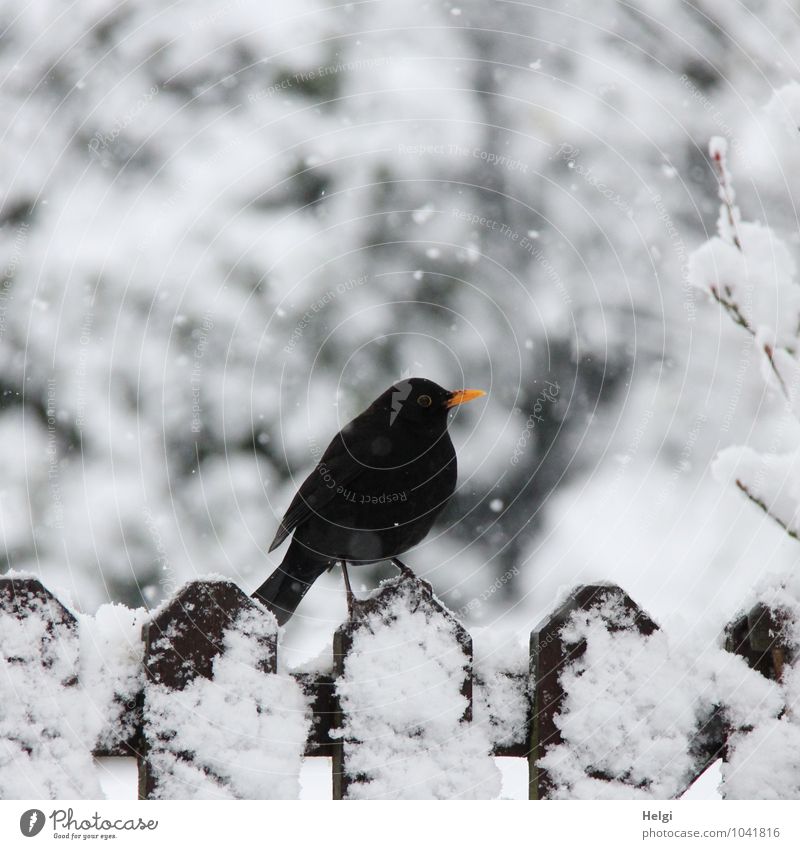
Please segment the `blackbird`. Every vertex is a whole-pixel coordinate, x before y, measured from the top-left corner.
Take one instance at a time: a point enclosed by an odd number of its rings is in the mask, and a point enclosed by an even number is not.
[[[403,572],[409,571],[397,558],[425,537],[454,491],[457,474],[456,454],[447,429],[449,409],[486,394],[479,390],[448,391],[428,379],[409,378],[389,388],[333,438],[314,469],[300,487],[281,522],[269,552],[280,546],[289,535],[295,532],[282,564],[252,595],[272,611],[281,625],[287,622],[314,581],[337,563],[341,564],[347,593],[348,609],[352,614],[354,600],[346,564],[366,564],[390,559]]]

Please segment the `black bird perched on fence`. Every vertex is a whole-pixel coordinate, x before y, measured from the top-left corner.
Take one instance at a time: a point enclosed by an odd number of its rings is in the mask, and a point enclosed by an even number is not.
[[[282,625],[289,619],[314,581],[338,562],[342,566],[349,611],[353,611],[353,597],[346,565],[391,560],[401,571],[409,571],[397,558],[425,537],[455,489],[457,473],[456,453],[447,430],[449,409],[486,394],[478,390],[448,391],[429,380],[413,377],[390,387],[334,437],[317,465],[299,489],[282,520],[269,550],[277,548],[294,531],[294,535],[283,562],[252,595],[266,605]]]

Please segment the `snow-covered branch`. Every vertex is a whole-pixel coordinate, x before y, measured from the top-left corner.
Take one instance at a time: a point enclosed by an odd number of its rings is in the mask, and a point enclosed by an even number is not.
[[[785,401],[787,411],[800,422],[800,362],[798,348],[800,329],[800,292],[795,259],[786,244],[772,229],[757,222],[742,221],[728,160],[728,146],[725,138],[713,137],[709,144],[709,156],[718,181],[720,205],[716,234],[692,254],[689,265],[690,283],[706,292],[722,307],[733,322],[751,336],[764,367],[762,371],[767,384],[779,392]],[[795,465],[793,459],[760,457],[753,452],[739,449],[723,453],[715,466],[717,473],[728,480],[794,538],[799,538],[794,518],[800,504],[800,494],[783,486],[770,486],[775,476]],[[786,86],[786,96],[792,104],[800,101],[800,86]],[[783,99],[782,90],[776,93],[768,108],[773,111],[782,103],[791,114]]]

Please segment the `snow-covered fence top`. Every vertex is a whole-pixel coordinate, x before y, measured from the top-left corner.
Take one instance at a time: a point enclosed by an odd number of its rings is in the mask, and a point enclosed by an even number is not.
[[[760,605],[728,626],[723,645],[695,654],[677,644],[617,586],[581,586],[531,634],[529,658],[483,633],[474,641],[424,582],[402,577],[384,584],[334,635],[330,672],[289,672],[282,667],[275,618],[233,584],[222,580],[192,582],[150,615],[109,604],[92,617],[72,614],[34,578],[0,578],[0,797],[99,797],[92,755],[132,755],[139,760],[140,798],[296,798],[302,757],[332,757],[334,798],[494,798],[501,789],[494,756],[528,758],[531,798],[675,798],[717,758],[724,757],[722,793],[730,798],[797,798],[800,727],[791,708],[800,692],[800,669],[795,664],[796,616],[786,605]]]

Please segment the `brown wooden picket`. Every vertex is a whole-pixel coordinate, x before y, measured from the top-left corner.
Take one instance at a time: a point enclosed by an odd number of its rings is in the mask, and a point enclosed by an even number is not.
[[[562,736],[556,721],[565,694],[559,677],[565,668],[583,656],[586,650],[586,642],[566,644],[561,631],[577,610],[598,614],[601,609],[615,610],[615,615],[606,619],[607,631],[634,630],[645,638],[658,630],[658,624],[618,586],[606,584],[583,585],[572,591],[564,603],[532,632],[530,641],[531,675],[533,690],[533,707],[530,727],[529,766],[529,798],[533,800],[550,798],[553,786],[547,771],[538,763],[549,748],[562,742]],[[680,792],[685,791],[724,751],[725,728],[721,710],[715,707],[698,725],[695,735],[687,742],[694,766],[693,774]],[[626,776],[604,776],[596,774],[592,777],[628,783]],[[618,614],[619,610],[625,612],[621,618]]]
[[[233,583],[222,581],[195,581],[186,586],[152,618],[143,626],[144,658],[146,681],[144,691],[144,704],[146,709],[149,684],[161,684],[173,690],[182,690],[198,676],[211,680],[213,660],[220,654],[225,633],[232,625],[242,611],[250,609],[261,612],[258,605]],[[141,750],[139,760],[139,799],[153,798],[156,793],[159,777],[148,756],[150,745],[146,717],[143,722]],[[277,631],[273,636],[263,641],[260,668],[264,673],[274,673],[277,667]]]
[[[560,633],[576,610],[594,611],[612,599],[617,600],[626,612],[632,615],[635,627],[641,635],[650,635],[659,627],[619,587],[599,584],[582,586],[575,589],[561,606],[532,632],[530,640],[531,674],[534,695],[529,753],[529,799],[546,799],[553,787],[547,772],[537,763],[549,747],[562,742],[562,737],[555,720],[565,694],[560,681],[560,674],[565,667],[582,656],[587,649],[584,641],[568,647]],[[609,623],[609,630],[619,630],[619,626]]]
[[[420,607],[424,608],[428,616],[437,616],[448,620],[454,627],[454,648],[465,655],[465,673],[460,693],[466,700],[466,707],[462,719],[464,723],[472,720],[472,641],[470,636],[449,610],[437,600],[429,583],[406,574],[400,578],[384,585],[377,594],[365,601],[357,601],[351,618],[335,632],[333,643],[334,679],[343,675],[348,656],[352,648],[354,635],[363,630],[370,631],[376,622],[385,620],[392,605],[398,601],[416,611]],[[333,762],[333,799],[346,799],[351,782],[358,780],[348,769],[346,753],[347,746],[358,746],[357,742],[337,738],[332,746]],[[340,710],[334,712],[334,728],[342,728],[344,717]]]
[[[796,649],[787,637],[784,618],[780,611],[772,610],[762,604],[757,604],[751,610],[734,620],[726,629],[726,650],[742,656],[751,668],[755,669],[769,679],[781,681],[784,666],[793,662],[796,655]]]

